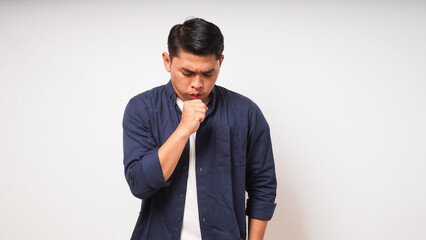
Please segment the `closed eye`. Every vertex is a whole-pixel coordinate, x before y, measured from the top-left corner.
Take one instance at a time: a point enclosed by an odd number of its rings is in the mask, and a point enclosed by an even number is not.
[[[194,73],[194,72],[188,69],[184,68],[181,69],[183,75],[188,77],[193,75]]]
[[[212,77],[214,74],[215,69],[210,69],[210,70],[203,72],[203,75],[206,77]]]

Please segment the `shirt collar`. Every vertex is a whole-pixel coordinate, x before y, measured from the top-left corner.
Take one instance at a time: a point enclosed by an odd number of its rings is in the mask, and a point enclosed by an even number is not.
[[[166,85],[166,91],[167,97],[171,99],[174,104],[176,101],[176,97],[177,97],[172,84],[170,79],[169,81]]]

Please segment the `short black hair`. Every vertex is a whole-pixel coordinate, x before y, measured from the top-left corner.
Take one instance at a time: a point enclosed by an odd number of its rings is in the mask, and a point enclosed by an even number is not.
[[[219,28],[214,24],[203,19],[199,18],[194,18],[187,20],[182,24],[178,24],[172,27],[169,34],[168,39],[168,46],[169,54],[171,59],[178,54],[180,50],[196,55],[201,55],[199,56],[214,54],[218,61],[221,57],[224,49],[224,38]]]

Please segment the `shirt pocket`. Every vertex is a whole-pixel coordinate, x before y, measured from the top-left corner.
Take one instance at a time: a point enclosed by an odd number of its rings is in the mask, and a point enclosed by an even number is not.
[[[238,128],[232,127],[230,128],[231,146],[230,144],[231,160],[232,166],[237,167],[245,167],[246,165],[247,142],[247,131],[242,128]]]
[[[247,131],[241,128],[229,127],[220,127],[215,130],[216,147],[215,151],[216,155],[216,159],[219,166],[223,166],[242,167],[246,165],[246,161]]]

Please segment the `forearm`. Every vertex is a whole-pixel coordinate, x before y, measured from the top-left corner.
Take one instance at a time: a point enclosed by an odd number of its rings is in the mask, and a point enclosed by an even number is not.
[[[248,236],[248,240],[261,240],[263,239],[266,228],[268,221],[254,218],[250,218],[249,221],[249,227],[248,232],[249,232]]]
[[[158,151],[158,155],[163,174],[164,180],[167,181],[172,174],[180,158],[184,148],[190,136],[190,134],[182,129],[179,125],[178,127],[172,134],[164,144],[160,147]]]

